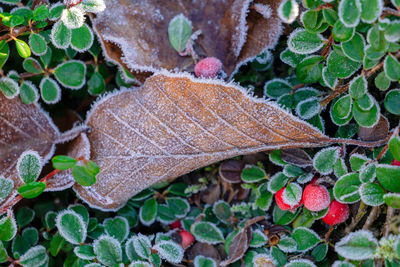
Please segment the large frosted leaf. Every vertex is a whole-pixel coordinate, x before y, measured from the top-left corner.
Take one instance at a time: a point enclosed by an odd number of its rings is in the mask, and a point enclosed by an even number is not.
[[[170,43],[168,33],[169,22],[176,16],[182,14],[192,22],[193,31],[201,30],[201,34],[194,43],[194,49],[200,57],[212,56],[221,60],[224,66],[224,71],[230,76],[240,64],[257,55],[265,49],[275,45],[281,32],[281,25],[276,10],[280,2],[275,0],[257,0],[253,3],[264,5],[271,8],[272,13],[268,18],[254,9],[248,9],[252,0],[221,0],[207,1],[189,0],[177,2],[173,0],[157,1],[147,0],[127,1],[118,0],[107,2],[107,8],[94,21],[94,25],[104,46],[106,54],[109,58],[123,65],[133,71],[148,71],[152,72],[162,69],[184,69],[189,66],[192,61],[191,57],[183,57],[178,54]]]
[[[250,97],[243,88],[218,81],[195,79],[185,74],[173,74],[162,72],[147,79],[142,88],[122,91],[106,96],[97,103],[88,115],[86,124],[92,129],[88,135],[91,148],[91,159],[100,166],[101,171],[97,176],[97,183],[90,187],[83,187],[78,185],[74,187],[79,196],[92,206],[103,209],[111,210],[119,208],[131,197],[145,188],[157,182],[172,179],[203,166],[234,156],[279,148],[305,147],[321,146],[334,142],[315,128],[283,110],[273,103]]]

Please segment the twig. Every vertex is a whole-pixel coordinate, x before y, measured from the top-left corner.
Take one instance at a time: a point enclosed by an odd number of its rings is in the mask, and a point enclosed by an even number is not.
[[[364,202],[362,201],[361,200],[356,216],[352,218],[352,223],[345,229],[345,233],[348,234],[354,230],[354,229],[358,224],[365,214],[366,212],[365,208],[366,206]]]
[[[391,15],[395,16],[400,17],[400,10],[396,10],[391,8],[385,7],[382,12],[381,18],[383,18],[387,16]]]
[[[383,236],[386,237],[388,236],[390,232],[390,228],[391,220],[395,212],[395,209],[392,207],[389,206],[388,205],[386,218],[383,230]]]
[[[380,207],[378,206],[376,206],[372,208],[369,215],[368,216],[362,228],[364,230],[366,230],[370,228],[372,224],[375,220],[377,216],[380,209]]]

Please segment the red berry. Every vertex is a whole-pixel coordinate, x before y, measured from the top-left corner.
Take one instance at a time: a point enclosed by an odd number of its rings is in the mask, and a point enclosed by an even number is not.
[[[180,220],[176,220],[176,221],[170,224],[170,228],[173,229],[180,229],[182,226]]]
[[[303,197],[303,203],[306,208],[311,211],[320,211],[325,209],[329,206],[330,202],[330,196],[328,191],[325,186],[315,184],[315,182],[307,185],[304,189],[302,199]]]
[[[217,73],[222,69],[222,64],[220,60],[214,57],[209,57],[201,60],[195,65],[194,70],[196,77],[212,78],[216,77]]]
[[[297,205],[291,206],[289,205],[284,202],[282,196],[284,191],[286,187],[283,187],[283,188],[276,192],[275,196],[275,200],[278,206],[281,210],[293,210],[300,206],[302,203],[302,199]]]
[[[394,158],[391,164],[391,165],[400,166],[400,161],[398,161],[395,159]]]
[[[346,221],[349,216],[349,208],[347,204],[344,204],[339,202],[335,200],[333,200],[329,206],[329,208],[328,212],[322,219],[326,224],[331,225],[335,225],[343,222]]]
[[[189,232],[185,230],[181,230],[179,233],[182,239],[182,243],[181,244],[184,249],[188,248],[195,240],[194,236]]]

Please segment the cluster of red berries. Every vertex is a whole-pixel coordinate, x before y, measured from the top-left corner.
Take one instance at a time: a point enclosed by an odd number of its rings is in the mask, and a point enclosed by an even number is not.
[[[170,228],[173,229],[179,229],[179,234],[182,240],[181,242],[181,246],[185,249],[189,247],[194,243],[195,239],[193,235],[189,232],[183,229],[182,228],[181,222],[178,220],[170,224]]]
[[[317,184],[317,180],[315,177],[304,189],[301,200],[296,205],[292,206],[285,202],[282,196],[284,191],[286,187],[284,187],[278,191],[275,195],[275,199],[278,206],[281,210],[294,210],[298,207],[304,204],[305,208],[311,211],[316,212],[323,210],[329,207],[328,212],[322,219],[326,224],[331,225],[335,225],[346,221],[349,215],[349,208],[347,204],[344,204],[334,200],[331,203],[330,195],[326,187],[322,185]]]

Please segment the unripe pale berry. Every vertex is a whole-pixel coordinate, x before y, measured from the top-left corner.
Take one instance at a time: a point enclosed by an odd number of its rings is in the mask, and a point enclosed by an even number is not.
[[[179,233],[181,237],[182,241],[182,243],[181,244],[184,249],[188,248],[195,240],[194,236],[189,232],[185,230],[181,230]]]
[[[349,208],[347,204],[344,204],[339,202],[335,200],[333,200],[329,206],[329,208],[328,212],[322,219],[326,224],[331,225],[335,225],[343,222],[346,221],[349,216]]]
[[[222,68],[222,64],[220,60],[214,57],[209,57],[201,60],[195,65],[194,70],[196,77],[213,78],[215,78],[217,74]]]
[[[394,158],[391,164],[392,165],[396,166],[400,166],[400,161],[398,161],[395,159]]]
[[[276,192],[275,196],[275,200],[278,206],[281,210],[293,210],[300,206],[302,204],[302,200],[296,205],[295,206],[291,206],[285,203],[283,200],[282,196],[284,191],[286,187],[283,187],[283,188]]]
[[[330,202],[330,196],[328,191],[325,186],[314,184],[316,183],[309,183],[305,188],[303,192],[303,197],[302,195],[304,205],[308,210],[316,212],[316,211],[320,211],[325,209],[329,206]]]

